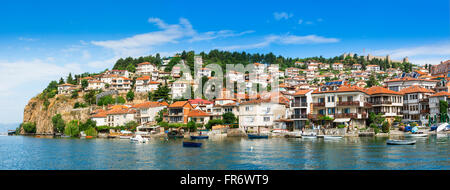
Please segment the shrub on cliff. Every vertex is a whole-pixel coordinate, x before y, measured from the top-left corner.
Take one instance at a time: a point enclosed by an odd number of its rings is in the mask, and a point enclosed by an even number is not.
[[[127,101],[133,101],[135,96],[134,92],[131,90],[126,94]]]
[[[20,128],[23,128],[26,134],[27,133],[36,133],[36,124],[31,122],[25,122],[27,123],[22,123],[20,126]]]
[[[60,133],[64,132],[65,124],[64,120],[63,120],[61,115],[60,114],[56,114],[56,115],[52,117],[52,121],[54,132]]]
[[[79,136],[80,132],[79,128],[80,126],[80,121],[76,120],[73,120],[71,121],[67,124],[65,128],[64,133],[65,134],[69,136],[75,137]]]
[[[98,133],[95,128],[90,128],[86,130],[83,132],[87,135],[85,136],[90,136],[97,137]]]
[[[390,129],[390,125],[389,122],[385,121],[384,121],[382,125],[382,132],[385,133],[389,133]]]

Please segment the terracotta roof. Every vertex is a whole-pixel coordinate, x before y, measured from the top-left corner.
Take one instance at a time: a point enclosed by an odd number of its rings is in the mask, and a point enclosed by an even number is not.
[[[424,79],[420,79],[409,77],[405,77],[401,78],[398,78],[387,81],[385,82],[393,82],[408,81],[427,81],[434,82],[438,82],[438,80],[432,80]]]
[[[401,95],[401,93],[387,89],[388,88],[384,88],[380,86],[373,86],[373,87],[366,89],[367,94],[371,95],[380,94],[392,94]]]
[[[90,117],[93,118],[103,118],[107,117],[107,112],[105,111],[101,111],[103,112],[100,112]]]
[[[377,65],[368,65],[365,67],[380,67]]]
[[[414,93],[434,93],[435,91],[422,87],[421,87],[417,85],[413,85],[413,86],[408,87],[401,90],[399,92],[403,94]]]
[[[60,86],[76,86],[76,85],[65,83],[66,84],[57,85]]]
[[[160,104],[165,106],[169,106],[169,104],[167,102],[163,101],[164,102],[160,102]]]
[[[179,107],[184,107],[185,104],[190,103],[187,101],[178,101],[176,102],[175,102],[169,105],[170,108]]]
[[[316,90],[313,92],[312,92],[313,94],[330,93],[348,92],[361,92],[366,93],[364,89],[365,88],[361,88],[356,86],[342,86],[340,87],[336,90],[322,91]]]
[[[421,75],[426,75],[428,74],[419,70],[416,70],[415,72]]]
[[[145,103],[136,104],[132,107],[135,108],[145,108],[156,107],[160,107],[165,106],[158,102],[143,102]]]
[[[106,112],[107,115],[112,115],[127,114],[132,114],[136,113],[136,110],[131,109],[115,108],[117,109],[113,109]]]
[[[136,79],[137,80],[150,80],[150,76],[143,76]]]
[[[195,104],[213,104],[213,102],[211,101],[206,100],[198,98],[197,99],[193,99],[187,100],[190,102],[188,103]]]
[[[430,96],[431,97],[446,96],[450,96],[450,93],[445,91],[440,91],[442,92],[439,92]]]
[[[188,117],[206,117],[210,116],[210,115],[203,111],[199,110],[193,110],[189,112]]]
[[[300,90],[294,93],[293,95],[304,95],[309,92],[313,90],[307,89],[309,90]]]
[[[152,63],[146,62],[142,62],[144,63],[139,63],[138,66],[143,65],[150,65]]]

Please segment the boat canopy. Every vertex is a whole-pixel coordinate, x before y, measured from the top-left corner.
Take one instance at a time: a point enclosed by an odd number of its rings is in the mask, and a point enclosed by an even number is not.
[[[350,118],[338,118],[333,121],[334,122],[340,123],[345,122],[349,122],[350,120]]]

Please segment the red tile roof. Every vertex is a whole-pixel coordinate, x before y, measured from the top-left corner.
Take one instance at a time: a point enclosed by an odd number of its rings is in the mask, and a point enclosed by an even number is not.
[[[401,93],[387,89],[388,88],[384,88],[380,86],[373,86],[373,87],[366,89],[367,94],[371,95],[380,94],[392,94],[401,95]]]
[[[189,112],[188,117],[209,117],[210,115],[203,111],[199,110],[193,110]]]
[[[158,102],[143,102],[145,103],[136,104],[132,107],[135,108],[145,108],[156,107],[160,107],[165,106]]]
[[[435,91],[422,87],[421,87],[417,85],[413,85],[413,86],[408,87],[401,90],[399,92],[403,94],[416,93],[434,93]]]
[[[300,90],[294,93],[293,95],[304,95],[309,92],[313,90],[308,90],[310,89],[306,90]]]
[[[450,93],[445,91],[440,91],[442,92],[439,92],[430,96],[431,97],[446,96],[450,96]]]

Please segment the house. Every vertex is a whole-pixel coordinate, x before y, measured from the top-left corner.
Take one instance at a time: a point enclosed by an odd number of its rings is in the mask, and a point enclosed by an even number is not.
[[[150,76],[143,76],[136,79],[136,85],[135,83],[136,88],[136,92],[151,92],[157,90],[159,85],[160,85],[160,82],[152,81],[151,82]]]
[[[110,70],[112,71],[107,71],[103,74],[109,74],[116,75],[120,77],[124,77],[128,78],[129,76],[129,71],[127,70]]]
[[[66,83],[64,84],[58,85],[58,94],[69,94],[78,89],[79,89],[79,86],[71,84]]]
[[[441,122],[441,118],[445,118],[441,116],[440,105],[440,101],[450,102],[450,93],[445,91],[442,91],[429,96],[430,119],[432,122],[433,123],[439,123]]]
[[[89,79],[88,84],[87,90],[100,90],[105,88],[105,83],[104,83],[99,80],[90,80]]]
[[[360,64],[353,64],[352,67],[353,70],[361,70],[362,69],[362,65]]]
[[[439,80],[420,79],[416,78],[406,77],[402,77],[404,78],[398,78],[387,81],[385,83],[387,86],[389,90],[397,91],[401,91],[402,89],[410,87],[415,85],[428,89],[434,89],[439,81]]]
[[[292,112],[291,119],[294,121],[292,130],[302,130],[306,125],[306,121],[308,121],[308,113],[310,113],[311,109],[310,105],[312,102],[312,98],[311,93],[314,91],[312,90],[306,89],[308,90],[300,90],[294,93],[290,108],[291,108]]]
[[[319,63],[319,69],[329,69],[330,68],[330,64],[326,63]]]
[[[167,106],[158,102],[143,102],[145,103],[136,104],[132,106],[132,109],[134,109],[137,111],[136,118],[139,124],[143,125],[146,124],[155,125],[156,123],[156,116],[157,118],[159,112],[164,109],[168,107]]]
[[[354,86],[347,86],[343,85],[336,88],[331,88],[327,90],[325,88],[320,88],[312,92],[312,112],[307,117],[319,125],[326,125],[322,121],[322,117],[327,116],[333,119],[333,123],[328,125],[337,125],[338,123],[347,124],[352,127],[365,127],[368,116],[368,109],[372,106],[367,100],[369,96],[364,89]]]
[[[366,91],[370,96],[369,101],[372,105],[372,109],[370,109],[370,111],[376,113],[374,114],[379,114],[381,113],[384,118],[391,123],[394,121],[395,117],[402,117],[402,113],[401,113],[403,105],[403,95],[399,92],[394,91],[378,86],[374,86],[372,87],[367,89]]]
[[[90,119],[96,122],[96,126],[106,126],[108,125],[107,120],[107,112],[104,110],[102,110],[98,112],[90,117]]]
[[[403,106],[402,113],[404,122],[413,121],[423,124],[428,123],[429,109],[429,97],[435,93],[433,90],[422,87],[417,85],[411,86],[398,91],[403,94]]]
[[[188,116],[191,111],[195,109],[194,108],[188,101],[178,101],[173,103],[168,106],[168,112],[166,116],[165,115],[164,120],[170,123],[182,123],[187,124],[188,120]]]
[[[116,90],[118,90],[120,92],[126,92],[130,90],[131,88],[131,79],[130,79],[126,77],[119,77],[117,78],[113,78],[112,81],[110,88]]]
[[[182,98],[183,97],[188,97],[183,95],[185,95],[189,94],[190,97],[190,92],[188,92],[189,84],[190,86],[191,82],[186,80],[178,80],[174,82],[173,81],[171,88],[172,99]]]
[[[287,109],[289,101],[281,95],[278,96],[278,101],[276,102],[266,97],[262,97],[265,95],[261,95],[261,98],[247,101],[243,102],[239,105],[239,127],[246,131],[251,131],[255,132],[259,130],[263,131],[264,130],[268,131],[273,128],[276,120],[282,119],[286,119],[288,115]]]
[[[317,63],[311,62],[313,63],[309,63],[307,69],[310,70],[314,70],[315,71],[319,69],[319,64]]]
[[[157,71],[157,69],[155,65],[148,62],[142,62],[144,63],[139,63],[137,66],[136,70],[136,74],[143,75],[151,75],[153,71]]]
[[[107,126],[114,127],[123,126],[127,123],[132,121],[136,121],[135,116],[135,115],[137,111],[133,109],[123,108],[114,108],[110,110],[109,109],[106,113],[107,117],[106,123],[107,121]]]
[[[201,77],[200,78],[205,76],[206,77],[210,77],[212,76],[212,72],[211,69],[207,68],[199,68],[197,72],[197,77]]]
[[[207,113],[201,110],[192,110],[188,115],[188,121],[194,121],[195,123],[204,125],[207,124],[210,118],[210,115]]]
[[[212,106],[214,102],[206,100],[199,98],[196,99],[192,99],[188,100],[191,105],[197,108],[197,107],[201,110],[206,110],[207,105],[208,106]]]
[[[381,71],[380,70],[380,66],[376,65],[367,65],[366,67],[366,71],[375,72]]]
[[[344,67],[342,63],[333,63],[332,67],[334,71],[335,70],[340,70],[338,71],[343,70]]]
[[[289,67],[291,68],[286,68],[285,71],[285,76],[290,77],[298,76],[300,71],[300,69],[299,68]]]

